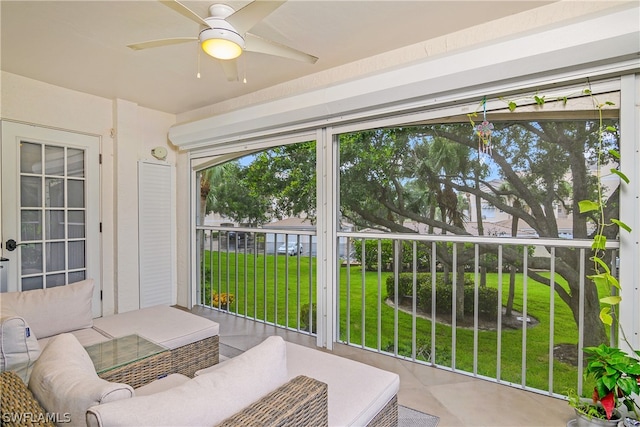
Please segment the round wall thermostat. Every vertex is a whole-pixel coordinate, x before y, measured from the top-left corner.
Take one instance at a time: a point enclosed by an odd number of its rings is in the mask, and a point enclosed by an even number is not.
[[[167,156],[167,152],[166,148],[162,147],[156,147],[151,150],[151,152],[152,156],[159,160],[165,160]]]

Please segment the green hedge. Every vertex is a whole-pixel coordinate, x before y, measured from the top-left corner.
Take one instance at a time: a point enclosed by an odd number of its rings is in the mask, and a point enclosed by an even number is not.
[[[498,293],[496,288],[478,288],[479,299],[478,310],[480,317],[490,320],[497,320],[498,306]],[[452,311],[453,288],[452,283],[444,284],[444,274],[437,273],[435,282],[436,286],[436,312],[449,315]],[[432,305],[432,278],[431,273],[416,273],[417,306],[425,312],[430,313]],[[474,274],[464,274],[464,313],[471,316],[474,312]],[[398,278],[398,290],[400,299],[413,296],[413,273],[401,273]],[[386,283],[388,299],[395,300],[394,276],[389,276]]]

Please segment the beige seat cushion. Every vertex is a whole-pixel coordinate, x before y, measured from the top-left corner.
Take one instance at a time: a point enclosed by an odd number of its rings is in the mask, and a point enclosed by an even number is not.
[[[93,324],[92,307],[92,300],[94,285],[93,279],[88,279],[76,283],[52,288],[0,294],[1,311],[11,310],[17,315],[24,318],[28,324],[33,334],[39,339],[84,328],[91,328]]]
[[[328,384],[329,426],[366,426],[397,393],[399,389],[399,378],[397,374],[318,350],[287,342],[287,362],[288,374],[290,379],[300,375],[311,377]]]
[[[105,335],[102,333],[92,328],[86,328],[68,332],[75,336],[82,345],[84,347],[94,344],[107,341],[113,338]],[[49,341],[55,337],[48,337],[46,338],[38,339],[38,343],[41,349],[44,349]]]
[[[29,389],[48,413],[69,414],[69,422],[64,425],[71,426],[86,426],[86,412],[89,407],[108,402],[131,398],[134,394],[133,389],[129,385],[109,382],[98,377],[93,364],[87,352],[72,334],[65,333],[52,338],[43,350],[41,355],[34,365],[29,384]]]
[[[133,334],[137,334],[170,349],[175,349],[219,334],[219,325],[207,319],[173,307],[161,305],[94,319],[94,328],[102,333],[116,338]]]
[[[142,426],[211,426],[219,423],[287,382],[285,342],[279,337],[271,337],[239,356],[225,363],[225,366],[210,373],[198,376],[182,384],[165,391],[91,407],[87,414],[87,426],[113,426],[117,425]]]

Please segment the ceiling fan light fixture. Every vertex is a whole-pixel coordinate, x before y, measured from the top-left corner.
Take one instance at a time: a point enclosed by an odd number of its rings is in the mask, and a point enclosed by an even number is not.
[[[201,46],[205,53],[215,58],[225,60],[235,59],[242,54],[244,47],[244,39],[238,34],[230,30],[218,28],[211,28],[203,30],[200,34],[200,40]]]

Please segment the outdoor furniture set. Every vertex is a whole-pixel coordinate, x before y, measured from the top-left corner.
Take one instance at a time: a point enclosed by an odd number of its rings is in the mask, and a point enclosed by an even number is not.
[[[158,306],[92,319],[93,280],[86,281],[49,289],[1,294],[0,365],[2,421],[15,419],[17,425],[37,419],[68,426],[163,425],[220,425],[227,426],[262,425],[296,426],[397,425],[397,394],[400,378],[395,374],[319,350],[285,342],[279,337],[271,337],[240,355],[219,364],[219,324],[174,307]]]

